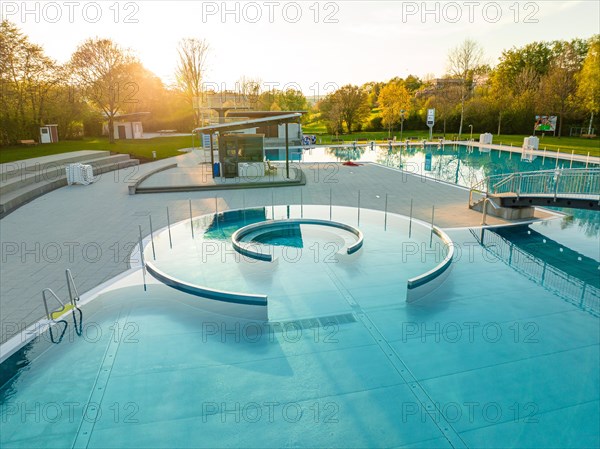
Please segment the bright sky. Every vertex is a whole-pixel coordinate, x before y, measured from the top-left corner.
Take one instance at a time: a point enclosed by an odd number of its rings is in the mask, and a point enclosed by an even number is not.
[[[80,42],[89,37],[108,37],[133,50],[145,66],[166,81],[171,83],[176,62],[176,45],[182,37],[206,38],[212,48],[208,62],[208,79],[229,89],[235,88],[235,82],[243,75],[281,89],[287,83],[297,83],[306,95],[328,93],[334,85],[359,84],[369,81],[385,81],[395,76],[405,77],[409,74],[442,76],[445,70],[447,52],[468,37],[477,40],[484,48],[487,61],[493,65],[504,49],[538,40],[585,38],[600,32],[600,4],[597,0],[571,1],[466,1],[462,2],[380,1],[259,1],[255,2],[219,1],[81,1],[27,2],[1,0],[0,8],[1,17],[14,23],[35,42],[43,46],[48,55],[64,63]]]

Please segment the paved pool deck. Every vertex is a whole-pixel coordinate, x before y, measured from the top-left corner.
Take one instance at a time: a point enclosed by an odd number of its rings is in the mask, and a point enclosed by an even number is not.
[[[178,161],[182,167],[193,165],[192,155],[185,155],[128,168],[102,175],[96,183],[86,186],[74,185],[61,188],[36,199],[0,220],[1,263],[0,306],[0,343],[45,316],[40,291],[49,287],[61,298],[67,297],[65,269],[71,268],[80,294],[84,293],[128,269],[127,257],[138,241],[140,225],[145,236],[149,233],[149,215],[152,219],[154,230],[167,226],[167,206],[171,223],[189,218],[189,199],[192,200],[193,216],[234,208],[291,204],[329,204],[331,195],[334,206],[357,206],[359,189],[361,208],[384,210],[387,193],[387,211],[408,216],[413,199],[413,217],[429,222],[435,205],[435,225],[445,228],[479,227],[482,215],[467,208],[469,190],[441,182],[373,164],[351,167],[335,164],[303,164],[302,169],[306,178],[306,186],[129,195],[128,186],[131,181],[151,171]],[[506,223],[500,219],[488,217],[488,225]],[[537,218],[548,218],[553,215],[538,210]]]

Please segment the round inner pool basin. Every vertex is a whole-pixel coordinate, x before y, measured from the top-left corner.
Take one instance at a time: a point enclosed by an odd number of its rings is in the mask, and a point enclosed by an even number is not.
[[[299,258],[304,253],[316,250],[321,246],[330,250],[339,250],[344,246],[346,254],[353,254],[363,246],[363,233],[355,227],[345,223],[328,220],[306,218],[296,218],[291,219],[264,221],[247,225],[242,227],[233,233],[231,240],[234,248],[237,252],[245,256],[264,261],[273,261],[276,256],[276,249],[285,258],[289,257],[290,249],[295,249],[292,253]]]

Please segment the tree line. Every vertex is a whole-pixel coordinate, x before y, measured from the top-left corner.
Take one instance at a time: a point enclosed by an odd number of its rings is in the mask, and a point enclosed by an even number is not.
[[[537,42],[505,50],[494,67],[486,64],[482,47],[477,42],[468,39],[448,53],[446,76],[436,79],[429,77],[422,79],[410,74],[406,79],[394,78],[386,82],[370,82],[361,86],[347,85],[328,95],[317,104],[318,114],[316,118],[324,123],[331,134],[398,129],[403,123],[412,130],[425,128],[425,116],[429,108],[436,108],[435,132],[461,135],[467,126],[466,122],[477,130],[509,134],[526,134],[532,132],[536,115],[554,115],[558,117],[558,136],[568,134],[567,124],[582,127],[585,135],[598,126],[598,114],[600,107],[600,34],[588,39],[574,39],[570,41]]]
[[[103,135],[103,125],[107,124],[109,141],[114,143],[114,122],[120,115],[141,112],[151,112],[144,122],[145,130],[175,129],[188,132],[206,120],[200,109],[204,97],[211,94],[217,96],[217,92],[205,92],[205,74],[210,47],[207,41],[195,38],[187,38],[180,41],[177,48],[178,62],[174,75],[176,82],[169,86],[142,65],[132,51],[123,48],[113,40],[100,38],[88,39],[79,45],[67,63],[60,64],[45,55],[43,48],[31,42],[14,24],[5,20],[0,23],[0,146],[39,137],[39,127],[44,124],[57,124],[61,140]],[[263,92],[259,81],[242,78],[240,82],[243,93],[237,92],[252,109],[283,110],[307,109],[306,97],[299,91],[290,88],[284,92],[274,89]]]
[[[476,41],[466,40],[448,53],[447,74],[441,78],[409,76],[403,79],[396,77],[386,82],[374,81],[359,86],[351,85],[342,86],[311,106],[301,91],[296,89],[264,89],[261,80],[241,77],[223,105],[232,100],[249,109],[277,111],[308,110],[312,112],[303,120],[323,123],[331,135],[359,131],[393,131],[403,126],[407,129],[423,129],[427,109],[436,108],[436,133],[462,134],[467,126],[472,125],[476,130],[510,134],[526,134],[532,132],[535,115],[555,115],[559,117],[558,135],[565,135],[567,125],[597,128],[600,105],[600,35],[585,40],[536,42],[505,50],[494,67],[486,63],[482,47]],[[145,130],[175,129],[187,132],[208,120],[200,108],[208,97],[225,94],[206,88],[205,77],[210,48],[207,41],[195,38],[182,39],[176,49],[178,60],[173,85],[168,85],[141,64],[133,52],[110,39],[96,38],[82,42],[64,65],[60,64],[45,55],[43,48],[33,43],[11,22],[0,22],[0,145],[13,144],[19,140],[38,137],[40,124],[58,123],[60,139],[71,139],[101,135],[106,122],[110,141],[114,140],[113,126],[119,115],[140,112],[151,112],[144,122]]]

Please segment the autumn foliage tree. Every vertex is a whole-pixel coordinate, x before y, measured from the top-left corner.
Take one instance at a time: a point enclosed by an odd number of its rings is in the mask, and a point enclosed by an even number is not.
[[[135,101],[135,95],[138,88],[132,74],[132,67],[137,61],[128,50],[123,49],[110,39],[89,39],[79,46],[71,58],[70,65],[74,82],[83,89],[85,97],[103,112],[108,121],[109,142],[114,144],[114,118],[124,107],[129,102]]]
[[[389,135],[391,128],[403,118],[405,113],[409,113],[411,104],[411,98],[409,93],[402,83],[392,82],[383,87],[380,92],[378,99],[378,103],[382,114],[382,122],[384,126],[387,126]]]

